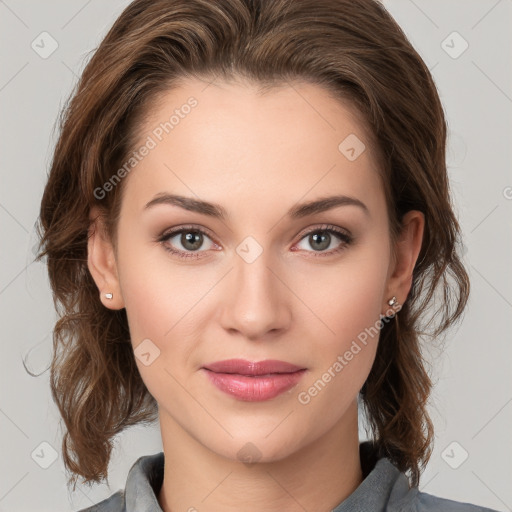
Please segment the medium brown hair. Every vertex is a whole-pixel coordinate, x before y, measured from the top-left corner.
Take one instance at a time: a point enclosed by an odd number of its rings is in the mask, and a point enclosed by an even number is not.
[[[135,0],[124,10],[94,53],[61,116],[60,131],[40,209],[41,258],[46,257],[55,306],[60,315],[54,330],[54,351],[51,366],[51,391],[67,429],[62,442],[63,459],[74,483],[79,474],[86,483],[106,479],[114,437],[130,425],[153,422],[157,417],[157,404],[144,385],[135,362],[125,310],[115,311],[104,307],[86,263],[90,207],[100,206],[110,238],[115,241],[124,181],[99,200],[93,192],[109,180],[133,150],[143,117],[160,94],[170,90],[186,77],[198,77],[204,80],[245,78],[265,90],[297,80],[315,84],[355,107],[376,145],[389,218],[391,242],[397,241],[403,215],[410,210],[422,211],[426,219],[422,248],[414,269],[412,290],[399,313],[382,326],[375,362],[361,392],[378,455],[387,457],[416,484],[432,450],[433,427],[426,408],[432,384],[420,348],[420,336],[438,337],[461,316],[469,296],[469,279],[459,256],[460,229],[451,204],[445,159],[446,123],[441,103],[430,71],[393,18],[377,0]]]

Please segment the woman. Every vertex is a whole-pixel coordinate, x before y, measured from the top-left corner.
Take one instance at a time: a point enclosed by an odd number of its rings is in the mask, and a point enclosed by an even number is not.
[[[430,72],[396,23],[378,1],[288,0],[136,0],[122,13],[89,62],[65,113],[41,207],[41,257],[46,255],[52,288],[61,313],[55,332],[51,379],[52,393],[67,427],[61,451],[72,481],[97,482],[106,478],[114,436],[129,426],[159,420],[164,452],[140,458],[131,468],[125,488],[88,510],[115,511],[352,510],[490,510],[418,492],[419,477],[432,451],[433,427],[425,406],[432,386],[420,350],[419,335],[439,336],[461,317],[469,296],[469,278],[459,257],[460,229],[452,208],[445,162],[446,126],[442,107]],[[359,443],[358,409],[365,411],[371,440]],[[434,293],[440,289],[447,301],[435,305]]]

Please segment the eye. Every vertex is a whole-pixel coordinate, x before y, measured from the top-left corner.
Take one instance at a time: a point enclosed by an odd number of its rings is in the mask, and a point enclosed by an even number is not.
[[[208,235],[206,231],[200,228],[192,226],[185,226],[165,233],[158,238],[158,241],[161,242],[166,250],[179,257],[184,259],[189,258],[194,258],[196,259],[202,257],[200,253],[205,252],[210,249],[217,247]],[[212,244],[203,251],[199,250],[204,244],[205,239],[209,239]],[[181,245],[181,248],[176,249],[174,245]]]
[[[303,242],[313,248],[313,251],[305,250],[308,252],[316,252],[315,257],[321,257],[336,254],[343,250],[352,243],[353,239],[348,233],[335,226],[327,225],[314,228],[308,231],[301,239],[301,243]],[[341,240],[340,244],[336,245],[336,239]]]
[[[203,257],[201,253],[206,252],[211,249],[218,250],[219,246],[212,240],[207,231],[202,228],[195,226],[183,226],[163,233],[157,240],[164,246],[165,250],[182,259],[197,259]],[[321,257],[328,256],[339,253],[352,243],[353,237],[337,226],[327,225],[323,225],[311,229],[303,234],[299,244],[304,242],[313,248],[313,252],[305,248],[306,252],[318,253],[312,257]],[[210,241],[210,245],[204,249],[205,239]],[[340,242],[336,247],[336,238]],[[292,248],[292,252],[298,249]],[[177,244],[182,247],[176,248]]]

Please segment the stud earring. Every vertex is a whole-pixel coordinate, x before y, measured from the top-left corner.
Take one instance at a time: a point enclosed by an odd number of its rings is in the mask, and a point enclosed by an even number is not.
[[[105,298],[110,300],[111,299],[113,298],[113,294],[111,293],[105,293]]]
[[[395,306],[393,305],[397,304],[397,300],[396,296],[393,296],[388,302],[388,304],[391,306]]]

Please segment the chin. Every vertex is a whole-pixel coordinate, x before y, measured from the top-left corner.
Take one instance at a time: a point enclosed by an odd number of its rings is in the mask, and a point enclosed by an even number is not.
[[[249,465],[256,463],[272,463],[283,459],[294,453],[294,447],[290,446],[284,446],[275,440],[271,443],[266,440],[255,439],[245,436],[231,441],[229,446],[218,447],[220,451],[218,453],[226,458]]]
[[[242,462],[248,464],[257,463],[270,463],[279,461],[294,454],[297,451],[305,444],[305,440],[297,438],[297,429],[281,426],[276,427],[282,419],[277,422],[273,422],[270,429],[267,423],[264,428],[258,428],[253,425],[248,428],[242,428],[238,434],[236,431],[231,431],[234,437],[226,441],[226,438],[220,439],[218,443],[211,439],[209,448],[218,454],[228,459]]]

